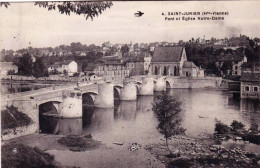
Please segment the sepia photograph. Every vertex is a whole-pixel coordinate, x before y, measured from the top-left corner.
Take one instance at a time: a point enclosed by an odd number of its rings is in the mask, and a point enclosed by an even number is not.
[[[1,168],[7,168],[119,168],[260,168],[260,15],[259,11],[260,1],[245,1],[56,1],[0,2],[0,70],[1,144]]]

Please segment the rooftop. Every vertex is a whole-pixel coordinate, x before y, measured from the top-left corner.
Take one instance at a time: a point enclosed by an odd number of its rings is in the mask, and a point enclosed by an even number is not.
[[[83,70],[86,71],[94,71],[96,67],[97,69],[97,67],[101,65],[99,64],[91,64],[87,65],[87,67]]]
[[[250,82],[259,81],[260,81],[260,73],[243,73],[241,76],[240,81],[250,81],[248,82],[252,81]]]
[[[61,62],[55,62],[54,66],[55,65],[66,65],[70,64],[73,60],[64,60]]]
[[[185,61],[183,65],[183,68],[197,68],[197,67],[194,63],[189,61]]]
[[[179,62],[181,60],[181,56],[184,48],[182,47],[175,46],[173,47],[157,47],[155,48],[152,60],[152,62]]]

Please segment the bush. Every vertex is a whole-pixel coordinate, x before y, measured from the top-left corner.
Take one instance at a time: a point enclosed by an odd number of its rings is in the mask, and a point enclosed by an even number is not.
[[[67,136],[62,138],[58,140],[58,144],[59,143],[65,146],[69,147],[69,150],[74,151],[83,151],[93,149],[98,147],[102,144],[101,143],[95,140],[93,140],[91,135],[81,136],[73,135],[69,135]]]
[[[252,123],[249,130],[254,133],[258,132],[258,124],[254,123]]]
[[[219,134],[224,134],[228,133],[230,128],[229,127],[229,126],[225,124],[220,121],[217,120],[216,124],[215,125],[215,132]]]
[[[27,126],[31,124],[33,122],[30,117],[29,117],[25,114],[21,112],[15,107],[13,105],[11,106],[7,106],[5,110],[1,110],[1,129],[13,129],[18,127]]]
[[[79,77],[80,73],[76,72],[77,73],[73,73],[73,77]]]
[[[53,165],[54,157],[48,154],[41,151],[41,150],[37,148],[33,148],[26,146],[22,144],[10,144],[2,146],[2,159],[1,166],[4,167],[14,167],[18,168],[29,167],[56,167]]]
[[[242,123],[235,120],[234,119],[230,126],[233,131],[239,130],[240,129],[244,129],[245,125]]]

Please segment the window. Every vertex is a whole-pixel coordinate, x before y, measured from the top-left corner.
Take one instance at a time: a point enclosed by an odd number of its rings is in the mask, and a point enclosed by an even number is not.
[[[235,67],[236,71],[238,68],[236,65]]]
[[[250,90],[249,86],[245,86],[245,91],[249,91]]]
[[[254,92],[258,92],[258,87],[254,86],[253,88]]]

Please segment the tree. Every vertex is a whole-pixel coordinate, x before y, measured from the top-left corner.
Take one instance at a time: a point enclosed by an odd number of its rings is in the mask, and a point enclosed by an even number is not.
[[[152,109],[155,113],[155,115],[159,122],[157,128],[160,134],[164,136],[166,142],[166,146],[169,152],[170,152],[170,156],[174,156],[173,155],[170,149],[169,150],[168,140],[173,136],[185,133],[185,129],[180,126],[181,122],[181,119],[179,115],[181,111],[181,103],[169,95],[165,92],[162,93],[162,94],[158,96]]]
[[[227,74],[227,73],[229,69],[231,74],[232,72],[232,65],[231,61],[225,61],[221,67],[220,70],[226,74]]]
[[[41,57],[37,57],[35,62],[33,66],[33,76],[37,78],[45,76],[47,74],[47,70],[43,60]]]
[[[31,55],[28,53],[24,53],[22,57],[16,59],[14,64],[18,66],[18,73],[22,75],[29,76],[33,75],[32,74],[33,65],[33,61]]]
[[[129,48],[127,44],[125,44],[125,45],[121,47],[122,55],[123,55],[128,52],[129,52]]]
[[[70,13],[74,13],[78,15],[82,15],[86,16],[86,20],[90,17],[92,21],[93,19],[93,17],[98,17],[98,15],[102,13],[105,9],[110,8],[113,4],[112,2],[108,1],[100,2],[102,1],[96,2],[88,2],[90,1],[82,2],[73,2],[66,1],[62,2],[35,2],[35,6],[46,8],[49,10],[54,10],[58,9],[61,14],[71,15],[70,14]],[[0,7],[3,6],[7,8],[11,4],[7,2],[1,2],[0,5]]]
[[[255,70],[255,66],[256,62],[259,62],[260,58],[260,47],[254,40],[248,39],[249,41],[245,50],[245,55],[246,55],[248,59],[248,63],[249,61],[252,65],[252,72],[256,71]]]
[[[7,75],[14,75],[15,74],[15,70],[13,68],[12,70],[8,70],[7,73]]]

